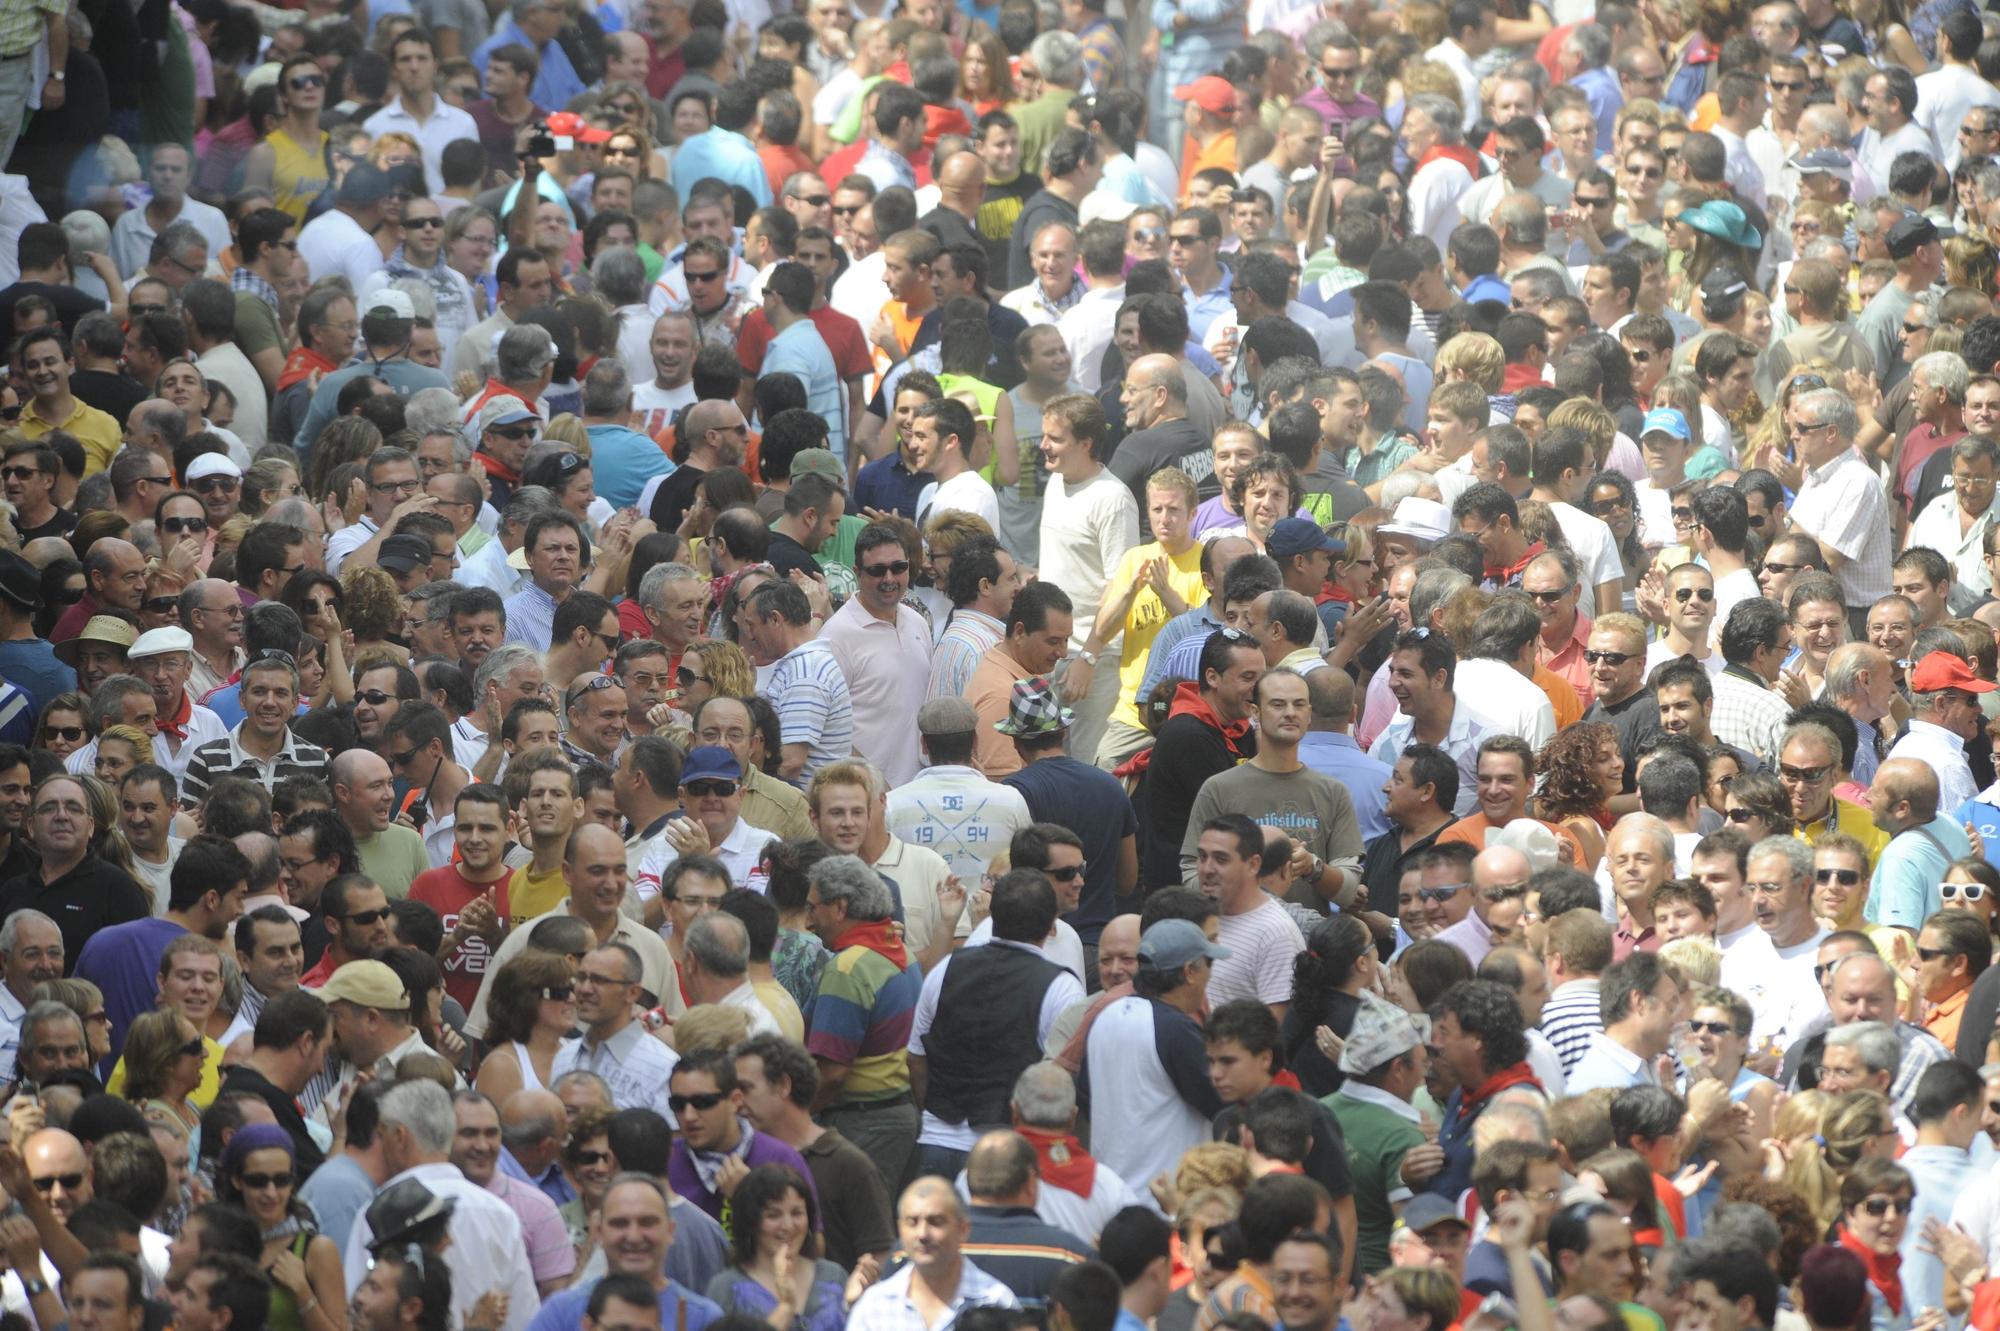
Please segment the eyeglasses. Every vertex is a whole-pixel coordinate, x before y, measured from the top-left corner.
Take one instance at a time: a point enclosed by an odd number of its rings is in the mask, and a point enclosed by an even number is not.
[[[207,520],[203,517],[164,518],[159,525],[162,530],[169,533],[193,534],[207,530]]]
[[[1815,871],[1814,881],[1818,884],[1837,882],[1843,886],[1851,887],[1857,885],[1860,880],[1859,870],[1822,868]]]
[[[1691,1019],[1688,1024],[1691,1031],[1697,1033],[1707,1033],[1718,1037],[1735,1033],[1735,1029],[1730,1022],[1705,1022]]]
[[[1634,659],[1638,659],[1640,654],[1593,650],[1586,650],[1584,656],[1587,663],[1593,665],[1602,663],[1617,667],[1621,666]]]
[[[44,732],[46,736],[68,742],[76,742],[81,740],[87,731],[82,727],[53,726],[45,728]]]
[[[898,560],[885,563],[867,565],[862,567],[862,571],[869,577],[878,579],[889,576],[902,576],[909,572],[911,565],[908,560]]]
[[[1965,884],[1948,882],[1940,885],[1940,893],[1943,900],[1947,902],[1961,899],[1967,902],[1977,902],[1985,899],[1988,890],[1985,885],[1976,883]]]
[[[1424,888],[1420,888],[1417,894],[1420,900],[1429,903],[1442,903],[1457,893],[1469,887],[1470,883],[1456,883]]]
[[[1860,1204],[1860,1208],[1867,1214],[1873,1217],[1882,1217],[1893,1209],[1897,1215],[1908,1215],[1913,1207],[1913,1199],[1908,1197],[1897,1198],[1877,1197],[1869,1197]],[[1893,1127],[1887,1131],[1896,1131]]]
[[[572,1001],[574,994],[574,985],[560,985],[543,987],[541,994],[545,1000],[563,1002]]]
[[[230,618],[241,617],[244,613],[244,607],[238,602],[233,600],[226,604],[218,606],[196,606],[195,610],[205,613],[218,613]]]
[[[1803,768],[1780,764],[1779,773],[1782,781],[1807,785],[1816,784],[1826,778],[1831,770],[1831,764],[1807,768]]]
[[[1713,588],[1703,587],[1695,588],[1683,587],[1675,590],[1675,600],[1680,603],[1686,603],[1693,599],[1697,599],[1705,603],[1712,603],[1716,597]]]
[[[267,1189],[286,1189],[293,1185],[295,1177],[292,1172],[284,1171],[275,1173],[245,1173],[238,1176],[239,1187],[245,1191],[261,1191]]]
[[[391,912],[388,907],[352,913],[337,917],[364,926],[377,923],[388,917]]]
[[[694,798],[731,797],[737,792],[738,782],[722,779],[714,780],[699,780],[684,784],[683,788],[686,793]]]
[[[374,492],[386,495],[393,494],[405,495],[414,494],[422,484],[416,477],[403,480],[374,483],[369,487]]]
[[[33,1178],[33,1185],[38,1192],[49,1193],[59,1184],[65,1192],[73,1192],[81,1188],[85,1175],[79,1172]]]
[[[670,1109],[677,1115],[689,1108],[693,1108],[698,1112],[706,1112],[714,1108],[727,1098],[722,1092],[687,1095],[670,1095],[668,1101]]]

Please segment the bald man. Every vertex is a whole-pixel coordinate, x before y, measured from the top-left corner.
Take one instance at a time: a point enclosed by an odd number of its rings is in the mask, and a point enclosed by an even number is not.
[[[1212,474],[1211,441],[1188,418],[1187,384],[1180,362],[1165,353],[1140,356],[1127,367],[1119,396],[1129,432],[1108,463],[1109,470],[1131,489],[1143,518],[1147,510],[1146,481],[1153,473],[1168,465],[1180,468],[1198,483]]]
[[[698,485],[709,471],[724,467],[740,467],[748,444],[748,426],[740,407],[732,400],[701,400],[690,406],[678,426],[677,441],[686,451],[680,467],[661,482],[653,500],[649,515],[660,531],[676,530],[694,500]]]
[[[1521,852],[1511,847],[1495,846],[1480,852],[1472,862],[1471,879],[1472,911],[1464,918],[1434,936],[1461,949],[1476,968],[1495,947],[1525,941],[1522,920],[1531,865]]]
[[[500,1107],[504,1148],[498,1161],[501,1171],[521,1182],[530,1183],[560,1206],[577,1196],[558,1163],[567,1129],[567,1110],[559,1097],[544,1088],[523,1088],[506,1097]]]
[[[1049,1059],[1061,1062],[1073,1072],[1081,1065],[1082,1043],[1080,1038],[1092,1013],[1111,1001],[1132,993],[1131,980],[1138,967],[1137,954],[1140,935],[1140,916],[1134,913],[1116,916],[1106,923],[1098,939],[1096,960],[1099,990],[1065,1007],[1051,1026],[1043,1051]],[[1072,1053],[1078,1062],[1074,1067],[1067,1062]]]
[[[908,1186],[897,1201],[896,1214],[898,1237],[908,1262],[894,1274],[867,1289],[849,1312],[849,1325],[859,1329],[906,1324],[905,1309],[913,1306],[956,1310],[971,1306],[1018,1307],[1018,1301],[1008,1287],[965,1259],[961,1250],[972,1229],[966,1209],[949,1180],[927,1175]]]
[[[1345,670],[1316,670],[1306,676],[1311,712],[1308,729],[1299,746],[1298,757],[1305,766],[1345,786],[1355,811],[1364,845],[1368,845],[1389,831],[1385,790],[1391,774],[1390,766],[1370,757],[1351,734],[1356,714],[1357,695],[1354,681]]]
[[[354,837],[362,868],[393,900],[405,897],[413,880],[430,867],[421,836],[406,824],[394,821],[395,788],[389,763],[371,750],[349,749],[334,758],[331,770],[334,806]]]
[[[974,224],[985,190],[985,163],[975,152],[961,150],[936,166],[934,176],[939,192],[938,206],[918,220],[918,227],[935,235],[946,253],[961,245],[979,246],[983,259],[985,250]]]
[[[1940,811],[1938,775],[1928,764],[1917,759],[1892,757],[1882,763],[1868,792],[1870,812],[1876,826],[1890,835],[1890,842],[1878,858],[1864,914],[1870,922],[1916,931],[1943,905],[1938,886],[1952,861],[1970,855],[1970,843],[1954,811]]]

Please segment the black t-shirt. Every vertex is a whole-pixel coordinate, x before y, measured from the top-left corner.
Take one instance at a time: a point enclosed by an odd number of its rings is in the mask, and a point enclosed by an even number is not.
[[[43,296],[53,303],[66,334],[73,337],[76,323],[83,315],[106,309],[104,302],[88,295],[73,286],[57,285],[36,281],[18,281],[0,291],[0,326],[12,330],[16,303],[27,296]]]
[[[1352,1196],[1354,1191],[1343,1134],[1338,1121],[1329,1109],[1314,1099],[1315,1122],[1311,1141],[1302,1164],[1303,1173],[1321,1184],[1334,1200]],[[1241,1105],[1231,1104],[1214,1119],[1214,1140],[1235,1142],[1242,1117]]]
[[[35,527],[24,526],[17,518],[16,527],[23,543],[43,537],[66,537],[75,527],[78,521],[78,515],[71,511],[57,508],[48,522]]]
[[[975,228],[988,256],[988,285],[995,289],[1008,290],[1010,269],[1010,247],[1014,227],[1027,200],[1042,191],[1042,179],[1034,172],[1022,171],[1014,180],[1004,183],[986,182],[980,207],[975,216]]]
[[[277,1123],[294,1141],[299,1177],[308,1176],[326,1160],[307,1130],[302,1110],[297,1099],[252,1067],[240,1065],[229,1070],[223,1079],[219,1093],[243,1092],[257,1096],[270,1108]]]
[[[1185,418],[1160,423],[1124,436],[1106,461],[1107,468],[1132,491],[1140,507],[1142,539],[1151,539],[1145,492],[1147,479],[1161,468],[1177,465],[1183,457],[1196,453],[1208,459],[1212,453],[1212,442]],[[1189,475],[1199,483],[1202,478]]]
[[[661,482],[654,496],[649,515],[658,530],[667,532],[676,531],[695,499],[700,481],[707,475],[704,469],[683,464]]]
[[[770,541],[766,559],[782,578],[795,569],[815,577],[823,576],[823,571],[819,563],[801,543],[781,532],[774,530],[770,532]]]
[[[121,427],[128,421],[132,410],[148,396],[139,382],[124,374],[101,370],[77,370],[71,374],[70,391],[76,399],[111,416]]]

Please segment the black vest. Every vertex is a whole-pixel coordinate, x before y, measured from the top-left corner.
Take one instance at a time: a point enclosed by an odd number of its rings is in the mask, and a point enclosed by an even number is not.
[[[1011,1092],[1020,1073],[1043,1057],[1038,1038],[1043,996],[1064,969],[1033,950],[997,943],[953,952],[938,998],[935,1019],[923,1042],[929,1077],[925,1108],[945,1122],[980,1126],[1008,1124]]]

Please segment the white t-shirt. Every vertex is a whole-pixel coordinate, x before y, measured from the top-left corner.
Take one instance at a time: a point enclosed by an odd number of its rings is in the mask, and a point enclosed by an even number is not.
[[[650,436],[657,436],[672,420],[675,413],[695,402],[696,396],[691,380],[677,389],[662,388],[652,381],[634,387],[632,398],[633,410],[637,418],[633,427]]]
[[[1269,1004],[1287,1003],[1292,999],[1294,959],[1305,947],[1304,940],[1288,914],[1275,900],[1268,899],[1244,914],[1218,916],[1218,940],[1232,955],[1213,964],[1208,993],[1212,1006],[1245,997]]]
[[[1040,534],[1041,580],[1063,588],[1074,602],[1072,646],[1081,646],[1092,634],[1095,612],[1110,576],[1127,550],[1139,543],[1139,514],[1131,489],[1108,470],[1102,469],[1072,490],[1058,473],[1049,475],[1043,501]],[[1122,633],[1105,645],[1110,652],[1118,651]]]
[[[1581,586],[1579,612],[1594,619],[1598,612],[1594,590],[1596,586],[1623,577],[1623,565],[1608,525],[1596,517],[1573,505],[1560,501],[1549,505],[1578,562]],[[1619,607],[1604,607],[1608,611]]]
[[[920,528],[928,524],[931,518],[948,511],[963,511],[982,517],[996,533],[1000,526],[997,495],[992,485],[975,470],[968,469],[946,481],[929,483],[922,489],[917,507],[917,522]]]

